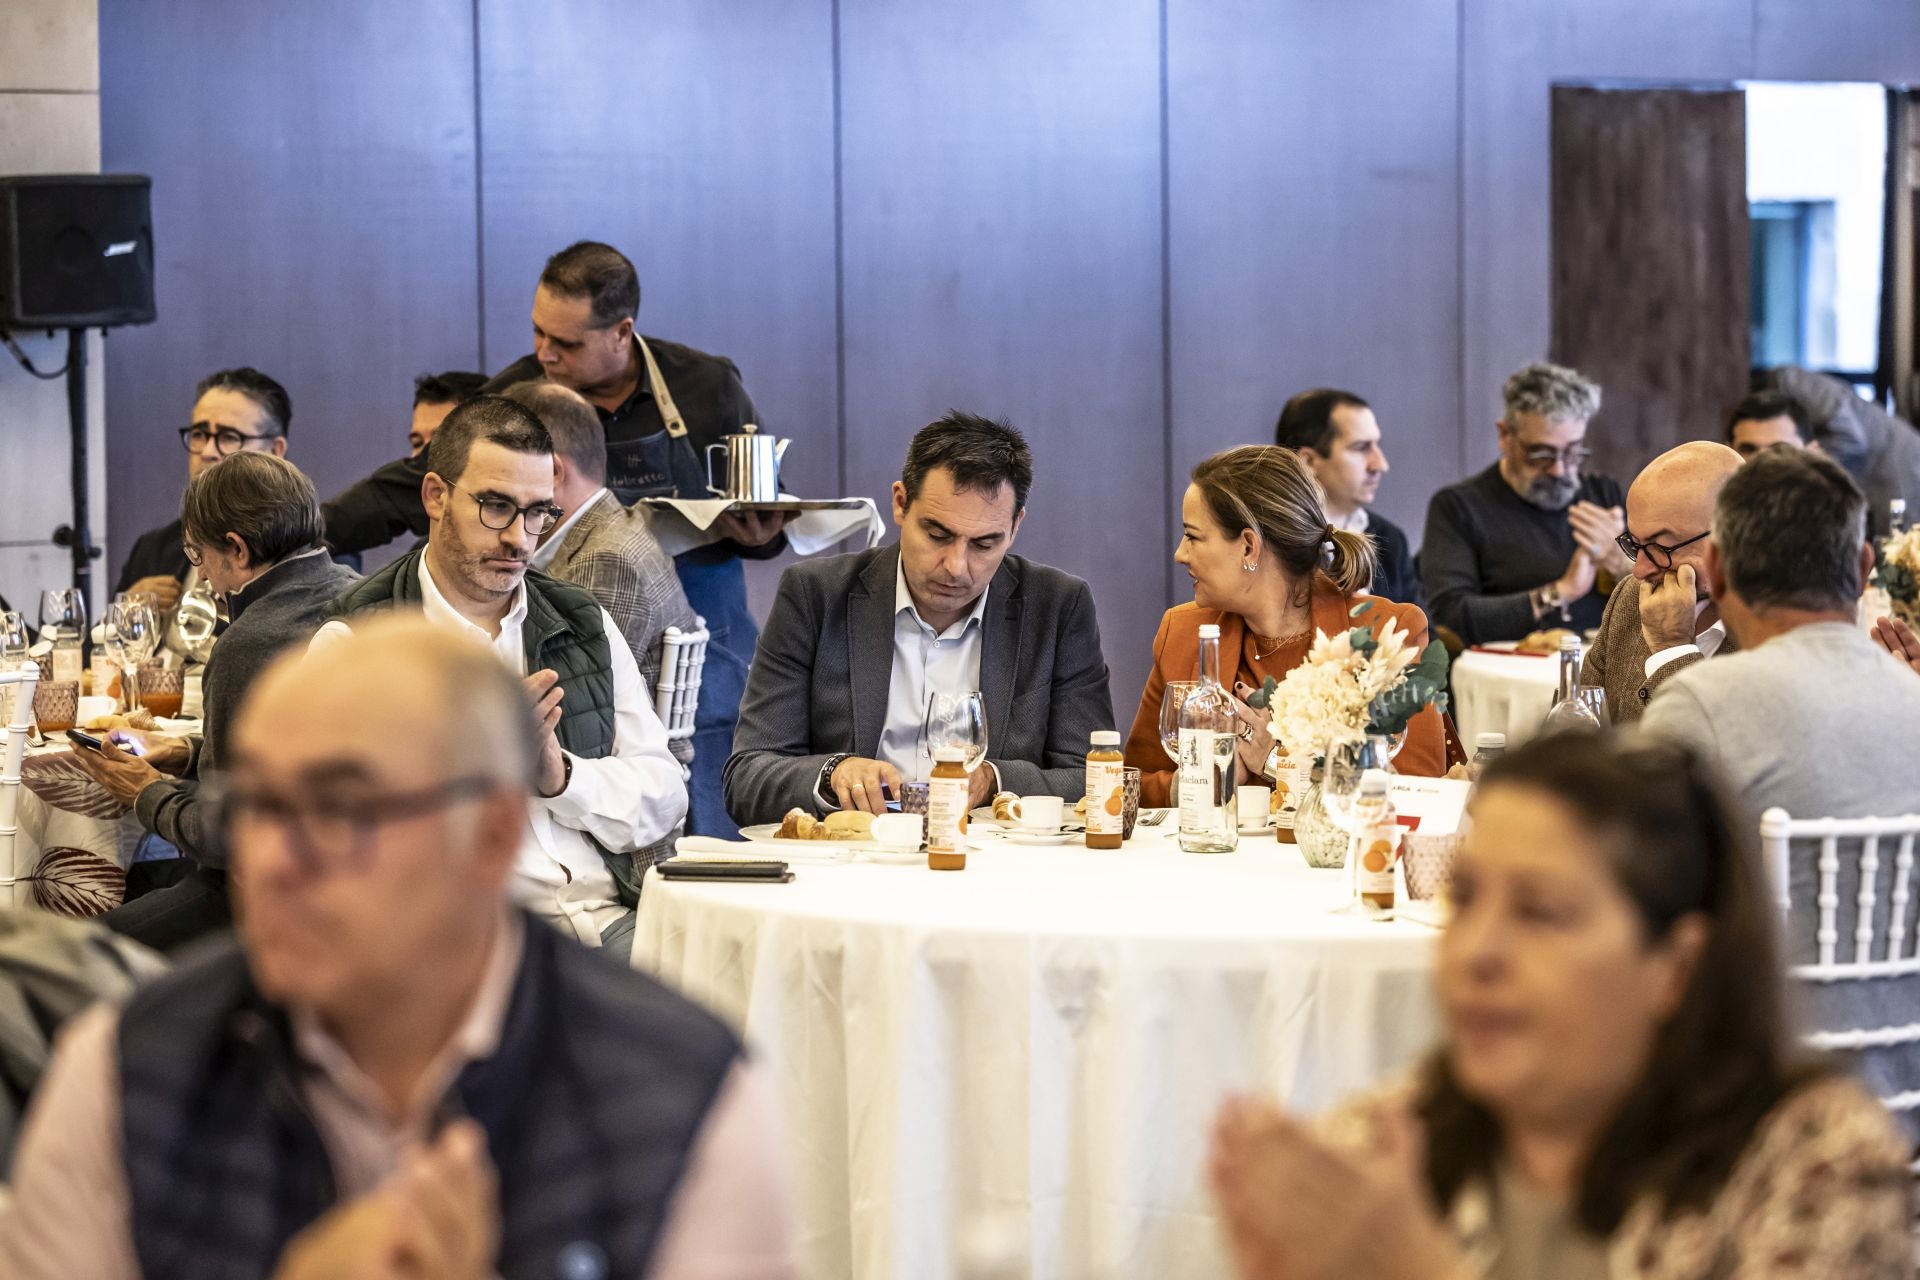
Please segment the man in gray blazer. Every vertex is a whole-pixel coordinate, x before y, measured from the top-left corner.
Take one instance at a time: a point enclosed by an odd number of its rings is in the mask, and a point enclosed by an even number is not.
[[[1605,609],[1598,636],[1585,661],[1581,683],[1604,686],[1612,722],[1617,725],[1638,721],[1659,684],[1705,658],[1735,651],[1738,643],[1728,633],[1710,596],[1706,566],[1707,540],[1714,504],[1724,483],[1742,464],[1741,454],[1722,444],[1693,441],[1658,456],[1637,476],[1626,497],[1626,529],[1618,544],[1633,561],[1633,573],[1616,584]]]
[[[985,704],[989,743],[986,764],[974,772],[972,803],[984,803],[996,789],[1075,798],[1084,793],[1084,760],[1091,731],[1115,727],[1093,600],[1084,581],[1009,553],[1022,520],[1033,471],[1027,444],[1015,428],[954,412],[916,434],[893,492],[893,516],[901,535],[897,546],[805,562],[786,571],[751,668],[724,787],[729,813],[740,825],[779,821],[789,809],[883,811],[905,782],[925,779],[931,766],[919,753],[919,732],[930,694],[980,692]]]

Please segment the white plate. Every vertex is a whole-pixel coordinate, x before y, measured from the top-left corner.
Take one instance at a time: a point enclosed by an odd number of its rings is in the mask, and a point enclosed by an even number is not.
[[[1084,839],[1084,832],[1068,830],[1051,833],[1032,832],[1018,829],[1005,829],[1000,832],[1002,838],[1013,844],[1033,846],[1057,846]]]
[[[1001,821],[995,817],[990,806],[981,806],[969,812],[970,821],[989,824],[1003,833],[1023,830],[1017,821]],[[1061,832],[1078,833],[1085,831],[1085,823],[1083,818],[1076,814],[1069,806],[1063,813]]]
[[[858,857],[863,860],[883,865],[925,865],[927,856],[924,851],[916,849],[910,850],[887,848],[876,846],[864,846],[858,852]]]
[[[1276,829],[1270,821],[1266,823],[1255,825],[1243,825],[1238,828],[1239,834],[1246,836],[1256,836],[1270,834]]]
[[[872,844],[871,836],[837,837],[825,840],[786,838],[778,836],[782,824],[776,823],[765,823],[741,828],[741,837],[754,841],[801,848],[864,847]]]

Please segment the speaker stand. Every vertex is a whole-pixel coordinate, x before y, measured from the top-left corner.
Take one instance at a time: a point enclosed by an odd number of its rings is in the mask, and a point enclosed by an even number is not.
[[[73,586],[81,592],[90,618],[82,636],[83,663],[89,663],[91,625],[104,617],[104,609],[92,591],[92,562],[102,554],[90,537],[90,525],[85,329],[72,327],[68,332],[66,383],[69,416],[72,524],[55,530],[52,542],[71,549]]]

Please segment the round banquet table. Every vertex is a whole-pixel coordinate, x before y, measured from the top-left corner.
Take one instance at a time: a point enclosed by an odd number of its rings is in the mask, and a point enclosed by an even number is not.
[[[1429,980],[1436,932],[1413,922],[1380,923],[1337,912],[1349,893],[1347,873],[1309,870],[1294,846],[1247,836],[1233,855],[1180,852],[1169,823],[1138,831],[1122,851],[1014,846],[978,830],[965,872],[935,873],[920,865],[797,866],[791,884],[646,881],[634,941],[635,963],[712,1008],[742,1033],[777,1091],[790,1143],[802,1253],[816,1278],[968,1275],[984,1247],[1036,1277],[1163,1277],[1225,1274],[1204,1169],[1210,1124],[1228,1091],[1259,1090],[1315,1111],[1410,1064],[1437,1033]]]
[[[1535,736],[1558,691],[1559,663],[1557,655],[1534,656],[1501,651],[1511,645],[1476,647],[1461,654],[1452,665],[1453,708],[1463,745],[1471,755],[1478,733],[1504,732],[1508,748]]]

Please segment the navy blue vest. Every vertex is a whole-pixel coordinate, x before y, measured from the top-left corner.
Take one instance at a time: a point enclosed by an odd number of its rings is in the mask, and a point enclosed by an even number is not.
[[[464,1069],[454,1086],[452,1103],[483,1126],[499,1177],[503,1229],[498,1271],[507,1280],[587,1280],[644,1275],[696,1136],[728,1071],[741,1057],[739,1041],[712,1016],[651,980],[526,918],[524,950],[497,1053]],[[289,1240],[337,1201],[326,1153],[295,1083],[299,1070],[287,1018],[253,988],[242,954],[230,943],[135,994],[121,1016],[118,1041],[124,1147],[135,1249],[145,1280],[255,1280],[268,1275]]]

